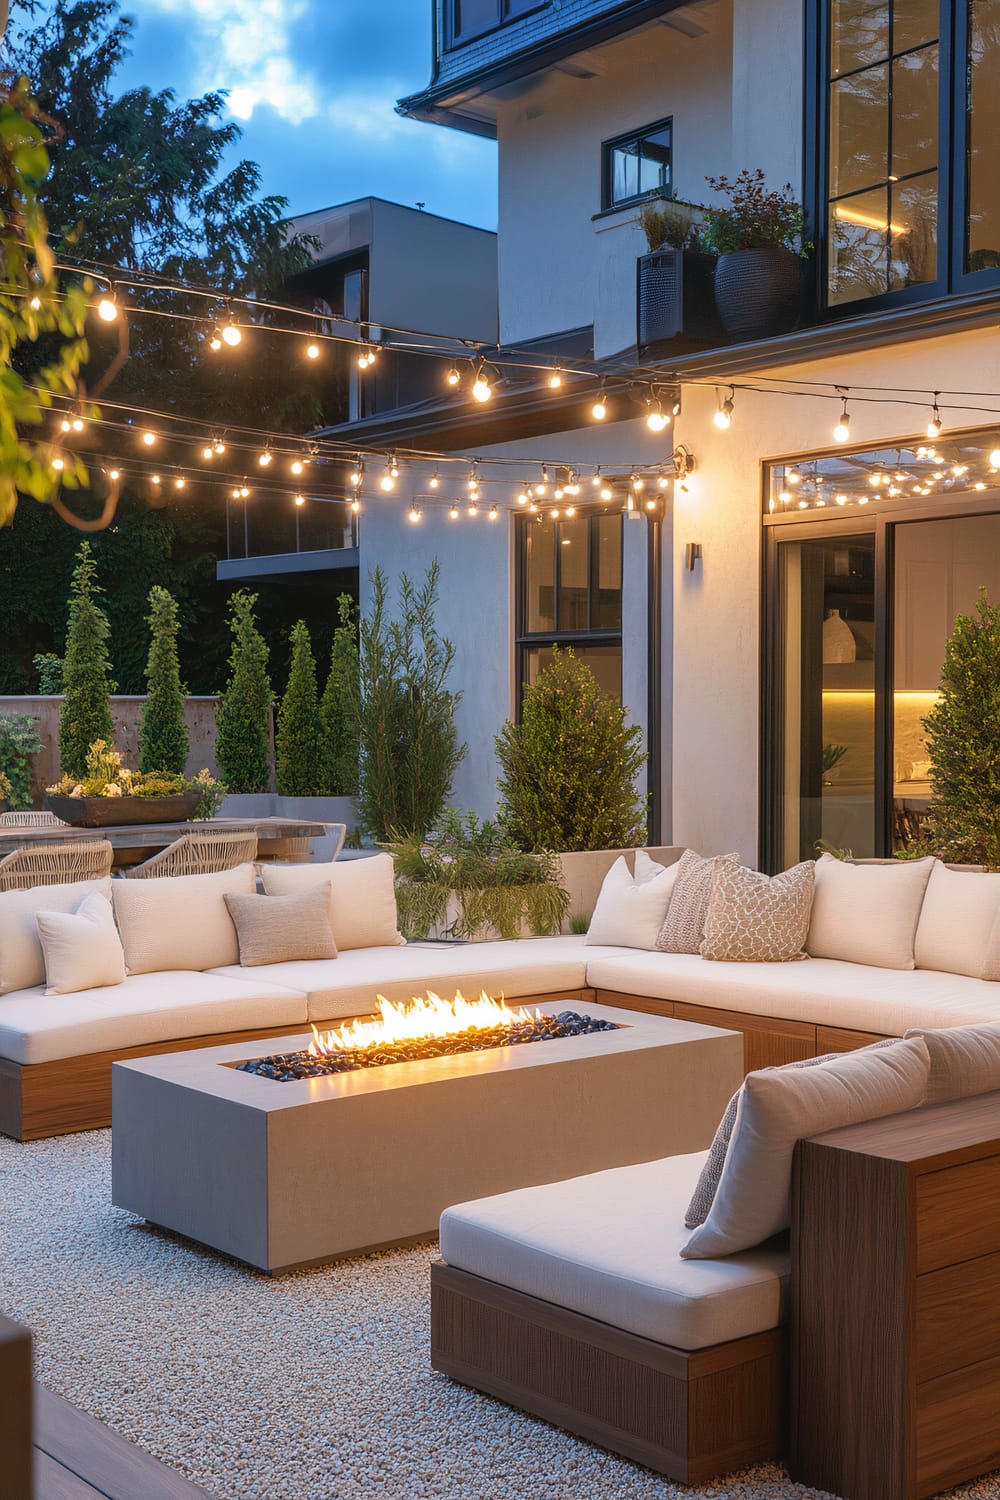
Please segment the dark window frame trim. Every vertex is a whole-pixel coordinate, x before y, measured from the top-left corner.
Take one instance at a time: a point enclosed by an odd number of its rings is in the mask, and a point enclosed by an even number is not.
[[[965,265],[968,201],[968,99],[965,79],[969,37],[969,3],[939,0],[939,48],[938,275],[934,281],[832,306],[827,301],[829,258],[828,207],[830,39],[829,26],[831,0],[806,0],[803,133],[804,141],[803,205],[807,239],[817,247],[807,266],[807,296],[817,322],[826,323],[962,296],[1000,286],[1000,267],[967,272]]]
[[[674,189],[674,117],[672,114],[661,119],[601,141],[601,181],[600,198],[601,206],[598,217],[620,211],[659,198],[669,202],[675,201]],[[670,153],[670,193],[658,190],[617,200],[613,198],[612,184],[611,157],[614,149],[624,144],[639,141],[668,126],[671,132]]]
[[[444,52],[451,52],[480,41],[486,37],[493,36],[507,27],[515,24],[537,11],[548,8],[550,0],[530,0],[513,15],[508,11],[513,0],[496,0],[499,19],[494,23],[475,33],[463,36],[458,34],[455,23],[456,7],[462,0],[445,0],[442,10],[443,17],[442,38]]]

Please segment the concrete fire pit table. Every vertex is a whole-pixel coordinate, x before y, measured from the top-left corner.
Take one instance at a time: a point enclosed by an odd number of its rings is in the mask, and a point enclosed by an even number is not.
[[[556,1002],[537,1007],[553,1015],[571,1007],[616,1023],[621,1029],[491,1050],[430,1058],[286,1083],[239,1071],[233,1065],[250,1058],[302,1049],[312,1038],[302,1035],[141,1058],[113,1065],[113,1204],[268,1272],[279,1272],[434,1233],[443,1208],[460,1201],[708,1147],[727,1101],[742,1079],[743,1038],[738,1033],[579,1002]]]

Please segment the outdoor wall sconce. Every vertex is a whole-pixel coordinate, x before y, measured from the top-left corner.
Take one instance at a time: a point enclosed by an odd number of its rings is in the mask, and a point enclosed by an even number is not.
[[[685,545],[685,567],[687,571],[692,572],[695,570],[696,564],[702,560],[702,544],[694,542],[690,542]]]

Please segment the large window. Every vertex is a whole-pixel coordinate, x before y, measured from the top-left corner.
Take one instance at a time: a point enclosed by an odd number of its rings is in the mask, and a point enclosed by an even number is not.
[[[540,669],[551,659],[553,645],[572,646],[576,657],[589,665],[604,689],[620,699],[622,684],[622,518],[620,514],[598,514],[562,520],[522,516],[518,518],[519,584],[518,615],[518,684],[535,682]]]
[[[998,201],[995,144],[1000,123],[1000,0],[817,0],[823,23],[820,28],[820,148],[818,227],[824,250],[826,302],[829,306],[853,309],[860,303],[913,298],[971,286],[970,279],[1000,268],[1000,205]]]
[[[768,624],[762,846],[766,864],[775,869],[815,855],[819,840],[862,856],[886,856],[921,843],[932,788],[924,719],[937,700],[945,649],[958,615],[972,613],[981,587],[993,601],[1000,597],[1000,430],[955,435],[935,446],[894,447],[773,466],[766,512]]]
[[[672,120],[666,119],[602,143],[602,209],[608,210],[629,205],[647,198],[672,196]]]
[[[446,0],[446,29],[448,45],[457,45],[465,43],[529,12],[543,8],[549,0]]]

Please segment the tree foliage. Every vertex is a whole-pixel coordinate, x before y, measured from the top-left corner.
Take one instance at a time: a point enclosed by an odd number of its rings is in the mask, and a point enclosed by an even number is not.
[[[553,649],[552,662],[542,669],[535,684],[524,686],[521,723],[507,722],[495,742],[500,768],[498,823],[520,848],[568,851],[630,847],[641,844],[645,835],[644,810],[636,795],[635,779],[646,758],[640,747],[641,727],[627,725],[625,709],[600,687],[589,668],[576,659],[572,650]]]
[[[435,622],[440,565],[433,563],[419,588],[404,574],[400,575],[398,615],[391,618],[388,579],[379,567],[372,575],[372,605],[360,622],[359,729],[360,769],[359,821],[363,829],[378,840],[426,834],[439,820],[466,747],[459,744],[453,714],[460,697],[445,686],[455,655],[453,643],[439,636]]]
[[[341,594],[337,600],[339,624],[333,635],[329,671],[320,706],[322,734],[326,760],[326,793],[335,796],[355,796],[358,790],[359,754],[360,668],[357,635],[357,607],[351,595]]]
[[[64,664],[64,700],[61,708],[59,734],[60,763],[63,774],[79,779],[85,772],[89,747],[96,740],[113,742],[114,732],[110,706],[110,695],[115,686],[110,677],[110,660],[108,652],[109,622],[99,603],[96,569],[89,542],[85,540],[79,546],[73,578]]]
[[[985,588],[980,593],[975,616],[958,616],[946,647],[939,700],[924,719],[931,769],[932,797],[928,810],[928,840],[934,851],[948,860],[1000,868],[1000,606],[989,604]]]
[[[177,604],[167,590],[155,585],[149,593],[149,610],[150,644],[146,675],[146,698],[139,731],[140,772],[164,771],[184,775],[190,742],[184,716],[185,690],[181,681],[177,649],[178,623]]]
[[[230,676],[217,710],[216,757],[224,780],[232,793],[265,793],[270,787],[270,724],[272,693],[268,670],[268,649],[255,621],[256,594],[240,590],[231,600],[229,623],[231,632]]]
[[[326,757],[323,741],[315,662],[308,628],[304,620],[299,619],[291,630],[291,662],[287,685],[278,712],[275,739],[276,780],[278,793],[289,796],[322,796],[326,789]]]

